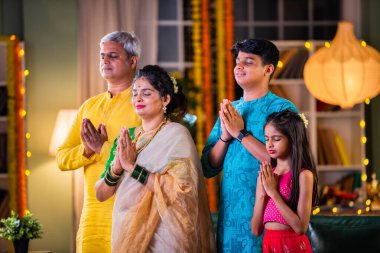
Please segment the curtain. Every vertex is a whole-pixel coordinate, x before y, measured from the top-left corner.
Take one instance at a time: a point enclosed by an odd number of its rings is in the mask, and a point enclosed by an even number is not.
[[[79,11],[78,46],[79,88],[78,95],[79,103],[83,102],[90,97],[98,94],[106,90],[106,84],[99,73],[99,41],[107,33],[118,30],[133,31],[140,38],[142,46],[142,53],[140,59],[139,66],[150,64],[156,64],[157,60],[157,30],[158,8],[158,0],[79,0]]]

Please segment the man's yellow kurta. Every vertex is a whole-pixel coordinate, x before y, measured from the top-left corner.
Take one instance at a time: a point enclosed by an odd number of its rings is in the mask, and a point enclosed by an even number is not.
[[[114,201],[113,197],[106,201],[101,203],[96,199],[95,194],[94,186],[96,182],[101,176],[110,153],[113,141],[119,134],[122,127],[132,128],[140,125],[140,120],[134,111],[131,101],[131,94],[132,86],[118,95],[111,98],[111,94],[107,92],[100,94],[89,99],[80,107],[77,116],[67,137],[64,143],[58,150],[56,158],[58,165],[61,170],[73,170],[84,167],[84,203],[78,232],[76,242],[76,252],[91,253],[97,252],[102,253],[111,251],[110,242],[111,238],[112,210]],[[100,123],[104,124],[106,128],[108,139],[103,145],[100,154],[95,154],[89,158],[83,157],[84,149],[80,136],[82,121],[85,118],[90,119],[96,129]]]

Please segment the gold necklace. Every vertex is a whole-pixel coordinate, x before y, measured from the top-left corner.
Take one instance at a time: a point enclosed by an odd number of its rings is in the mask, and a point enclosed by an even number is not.
[[[151,141],[155,136],[167,122],[167,118],[165,117],[163,121],[154,129],[146,132],[141,128],[141,129],[137,135],[134,141],[136,143],[137,143],[141,136],[148,134],[151,132],[153,132],[152,133],[148,140],[144,142],[141,146],[137,148],[137,154],[139,154]]]

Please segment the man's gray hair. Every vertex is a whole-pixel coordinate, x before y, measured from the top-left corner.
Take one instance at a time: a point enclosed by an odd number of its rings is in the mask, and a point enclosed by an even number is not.
[[[133,32],[115,31],[104,36],[100,41],[100,46],[101,46],[106,42],[111,41],[123,44],[123,47],[128,57],[135,56],[139,57],[141,52],[141,45],[140,41],[137,37]]]

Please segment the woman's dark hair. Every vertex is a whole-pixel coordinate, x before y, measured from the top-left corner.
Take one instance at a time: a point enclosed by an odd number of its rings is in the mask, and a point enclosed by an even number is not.
[[[133,83],[138,79],[142,77],[146,78],[151,85],[157,90],[159,91],[161,97],[165,97],[167,94],[171,98],[166,111],[165,115],[169,117],[178,117],[182,116],[186,113],[187,109],[187,99],[183,93],[181,85],[173,78],[172,79],[164,69],[157,65],[147,65],[138,71],[138,72],[133,81]]]
[[[312,156],[306,131],[305,123],[298,113],[288,109],[283,111],[273,113],[268,116],[264,127],[269,124],[270,124],[288,138],[291,157],[291,167],[292,187],[289,205],[293,211],[297,212],[297,208],[299,196],[299,175],[302,169],[310,170],[313,175],[313,191],[312,202],[313,206],[317,204],[318,200],[318,176],[315,163]],[[276,159],[271,159],[271,163],[272,167],[276,167],[277,163]]]

